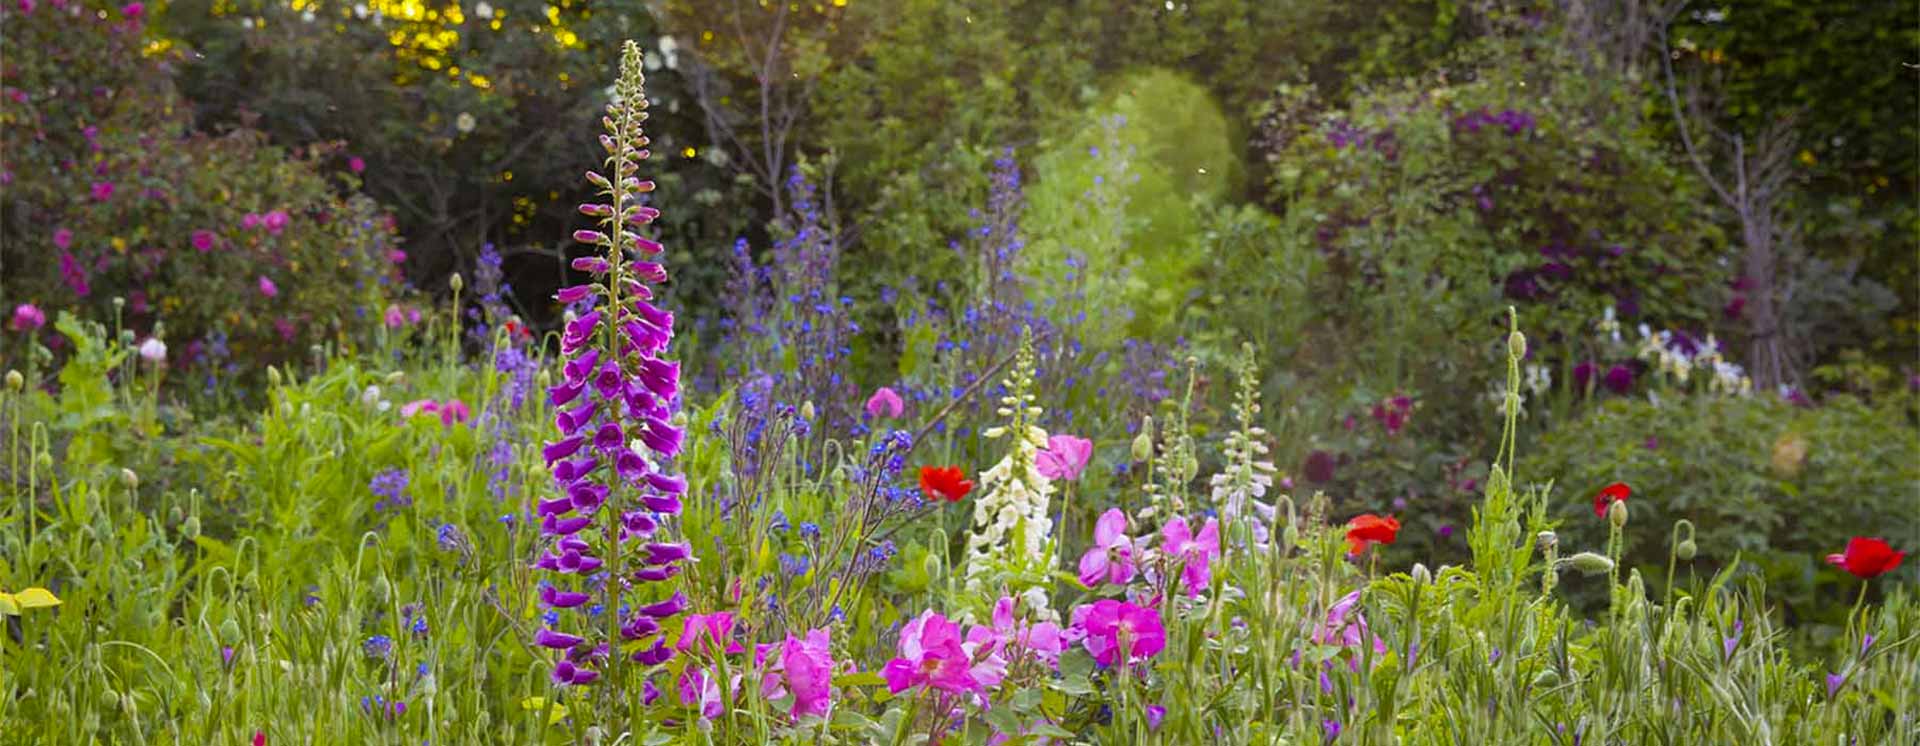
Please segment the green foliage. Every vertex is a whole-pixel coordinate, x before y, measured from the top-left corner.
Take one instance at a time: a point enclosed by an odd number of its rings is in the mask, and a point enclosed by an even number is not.
[[[392,289],[387,252],[396,245],[391,224],[376,204],[324,176],[319,166],[334,156],[327,144],[289,151],[269,145],[257,132],[243,130],[217,137],[195,130],[169,75],[182,56],[145,47],[140,16],[73,4],[6,12],[9,105],[0,110],[0,159],[6,163],[7,198],[0,208],[0,296],[8,305],[32,302],[52,311],[68,309],[93,317],[113,317],[144,334],[158,334],[160,317],[168,323],[176,357],[191,357],[186,346],[220,332],[230,353],[255,363],[279,362],[317,342],[364,343],[366,326],[346,323],[360,314],[377,313]]]
[[[1820,558],[1842,549],[1848,536],[1912,537],[1920,528],[1911,509],[1911,486],[1920,482],[1920,433],[1911,420],[1911,403],[1870,406],[1842,396],[1814,408],[1799,408],[1772,395],[1747,398],[1688,396],[1609,401],[1584,416],[1544,434],[1521,466],[1521,473],[1554,486],[1563,535],[1586,547],[1600,543],[1606,527],[1591,511],[1591,496],[1605,485],[1622,480],[1634,489],[1625,562],[1656,578],[1672,550],[1666,529],[1682,518],[1696,525],[1699,556],[1692,565],[1703,577],[1743,559],[1764,575],[1770,594],[1783,602],[1792,622],[1837,625],[1858,591],[1858,581],[1824,565]],[[1911,580],[1914,569],[1905,566],[1898,572]]]

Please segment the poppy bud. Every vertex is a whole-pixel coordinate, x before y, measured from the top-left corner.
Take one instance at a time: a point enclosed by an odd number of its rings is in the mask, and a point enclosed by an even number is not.
[[[1297,546],[1299,542],[1299,532],[1296,526],[1289,524],[1282,533],[1285,547]]]
[[[1508,343],[1509,354],[1512,359],[1517,360],[1524,359],[1527,351],[1527,343],[1524,335],[1516,329],[1509,334]]]
[[[1609,507],[1607,517],[1612,526],[1617,529],[1623,528],[1627,524],[1628,518],[1626,501],[1614,501]]]
[[[190,540],[198,537],[201,531],[201,525],[197,516],[188,516],[182,524],[182,534],[186,536]]]
[[[1416,585],[1431,585],[1434,581],[1431,573],[1425,565],[1417,562],[1413,567],[1411,571],[1411,577]]]
[[[1675,550],[1675,557],[1682,561],[1690,561],[1694,559],[1697,553],[1697,546],[1692,539],[1687,539],[1679,543]]]
[[[385,383],[389,386],[396,386],[405,381],[406,375],[405,371],[394,371],[385,377]]]
[[[17,370],[9,369],[4,377],[8,389],[16,391],[23,389],[24,385],[24,376]]]
[[[390,582],[383,576],[376,576],[371,587],[371,595],[376,605],[384,607],[390,602],[392,591]]]
[[[1613,560],[1603,555],[1591,552],[1582,552],[1571,557],[1568,561],[1576,570],[1588,575],[1595,575],[1612,571],[1614,564]]]
[[[1550,549],[1557,546],[1557,534],[1552,531],[1540,531],[1536,538],[1536,543],[1544,549]]]
[[[816,415],[816,409],[812,401],[808,400],[803,403],[799,410],[799,413],[802,419],[810,421],[814,420]]]
[[[449,286],[456,293],[461,292],[464,288],[464,279],[460,273],[454,272],[449,279]]]
[[[237,620],[229,618],[222,623],[218,630],[220,638],[223,644],[230,647],[239,645],[243,640],[243,634]]]
[[[35,460],[36,467],[43,470],[52,468],[52,462],[51,454],[43,450]]]
[[[120,474],[121,480],[129,490],[137,490],[139,486],[139,479],[137,473],[130,469],[122,468]]]
[[[1560,681],[1560,677],[1556,668],[1549,667],[1543,669],[1536,676],[1533,683],[1535,687],[1544,688],[1556,686]]]
[[[125,297],[116,296],[111,299],[116,310],[124,308],[126,301]]]
[[[1131,457],[1134,462],[1143,462],[1149,460],[1152,454],[1152,440],[1153,422],[1151,416],[1143,417],[1139,433],[1131,443]]]
[[[277,368],[270,366],[267,369],[268,378],[271,386],[276,387],[280,386],[282,382],[282,378]]]
[[[109,687],[102,690],[99,695],[99,704],[102,709],[110,709],[119,707],[120,695]]]

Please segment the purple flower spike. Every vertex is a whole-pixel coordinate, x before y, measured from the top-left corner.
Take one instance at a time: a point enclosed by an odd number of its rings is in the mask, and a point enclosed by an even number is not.
[[[680,449],[683,432],[657,417],[645,416],[646,428],[640,432],[640,437],[651,450],[665,457],[671,457],[677,455]]]
[[[584,604],[591,599],[591,595],[587,593],[560,590],[552,586],[544,586],[541,591],[542,601],[548,606],[554,608],[574,608]]]
[[[664,514],[677,514],[681,508],[679,497],[668,495],[644,495],[641,502],[650,510]]]
[[[553,631],[543,628],[536,632],[534,639],[535,644],[552,649],[561,650],[571,649],[577,646],[585,640],[578,636]]]
[[[646,478],[649,485],[653,488],[663,493],[675,495],[684,495],[687,485],[685,478],[681,476],[651,473]]]
[[[559,303],[570,305],[595,294],[596,288],[591,285],[579,285],[562,288],[556,293],[555,298]]]
[[[683,592],[676,592],[674,596],[664,601],[642,606],[637,610],[639,614],[654,618],[667,618],[678,614],[686,609],[688,601]]]
[[[584,443],[584,439],[579,436],[573,436],[551,443],[546,444],[543,448],[543,456],[550,468],[555,462],[569,457],[576,453]]]
[[[622,516],[623,527],[629,534],[639,536],[648,536],[658,529],[658,525],[650,515],[643,511],[631,511]]]

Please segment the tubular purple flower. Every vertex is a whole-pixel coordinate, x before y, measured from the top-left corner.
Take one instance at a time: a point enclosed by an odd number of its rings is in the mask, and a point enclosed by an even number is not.
[[[683,592],[676,592],[674,596],[666,600],[642,606],[637,610],[639,614],[654,618],[665,618],[674,616],[684,611],[688,604],[688,600]]]
[[[671,515],[680,512],[681,504],[678,497],[667,495],[645,495],[641,497],[643,505],[654,512]]]
[[[678,361],[666,361],[655,359],[645,359],[641,364],[638,373],[641,380],[652,393],[663,399],[671,399],[678,393],[680,370]]]
[[[622,515],[622,524],[625,531],[631,536],[638,536],[643,537],[650,536],[658,527],[657,522],[646,511],[631,511]]]
[[[546,586],[541,589],[541,599],[548,606],[554,608],[573,608],[584,604],[591,599],[591,595],[586,593],[560,590],[552,586]]]
[[[552,649],[562,650],[571,649],[578,646],[585,639],[578,636],[553,631],[543,628],[537,631],[534,638],[535,644]]]
[[[554,467],[554,476],[557,481],[564,482],[571,482],[588,475],[598,468],[599,461],[591,456],[563,461]]]
[[[665,457],[677,456],[683,437],[683,431],[656,417],[649,415],[642,417],[645,427],[638,436],[653,451]]]
[[[663,265],[657,263],[641,261],[632,263],[628,267],[629,271],[642,280],[657,283],[666,282],[667,274]]]
[[[542,522],[542,532],[549,535],[569,535],[577,533],[591,523],[591,518],[583,516],[564,518],[549,515]]]
[[[664,663],[672,658],[674,654],[674,649],[666,645],[664,637],[656,642],[654,647],[636,652],[632,657],[635,662],[649,666]]]
[[[621,449],[615,461],[617,474],[624,481],[630,483],[636,482],[643,478],[648,472],[648,468],[644,459],[629,449]]]
[[[621,634],[624,639],[631,640],[642,639],[658,632],[661,628],[659,624],[655,619],[645,616],[635,616],[623,624],[621,628]]]
[[[687,483],[683,476],[649,473],[646,478],[649,486],[666,494],[681,495],[685,493]]]
[[[623,449],[625,443],[621,427],[617,423],[609,422],[602,425],[595,434],[593,440],[594,447],[602,452],[613,453]]]
[[[561,288],[555,295],[555,299],[562,304],[573,304],[593,295],[597,288],[592,285],[578,285]]]
[[[579,436],[571,436],[556,442],[545,444],[542,451],[545,460],[550,468],[557,461],[570,457],[579,450],[584,442],[583,438]]]
[[[611,269],[611,265],[604,259],[597,257],[577,257],[570,262],[571,268],[577,271],[587,272],[598,275],[608,273]]]
[[[670,579],[679,573],[682,568],[678,565],[666,565],[662,566],[641,568],[633,573],[635,579],[644,582],[660,582]]]
[[[634,249],[644,254],[657,254],[663,251],[663,247],[660,243],[635,235],[631,243]]]
[[[611,215],[613,211],[612,206],[605,204],[583,203],[578,206],[578,211],[583,215],[591,217],[602,217]]]
[[[651,543],[646,546],[648,555],[645,561],[652,565],[661,565],[679,561],[691,557],[691,547],[683,543]]]
[[[574,240],[580,243],[593,244],[601,244],[606,242],[607,236],[601,232],[588,229],[581,229],[575,231],[573,235]]]
[[[550,404],[557,407],[569,403],[585,390],[584,382],[580,383],[572,384],[564,383],[548,388],[549,400]]]

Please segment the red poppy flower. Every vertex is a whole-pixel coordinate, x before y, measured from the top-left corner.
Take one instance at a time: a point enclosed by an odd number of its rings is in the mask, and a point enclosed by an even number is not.
[[[1594,511],[1597,517],[1605,518],[1611,504],[1617,501],[1626,501],[1631,494],[1631,488],[1623,482],[1616,482],[1602,489],[1594,498]]]
[[[1362,554],[1371,544],[1393,544],[1401,527],[1398,520],[1390,516],[1384,517],[1369,513],[1358,516],[1349,521],[1346,539],[1350,546],[1350,554]]]
[[[1831,554],[1826,557],[1827,562],[1863,579],[1871,579],[1896,568],[1905,556],[1904,552],[1894,550],[1887,542],[1878,538],[1852,537],[1842,554]]]
[[[973,489],[975,483],[964,478],[964,474],[958,466],[941,467],[923,466],[920,472],[920,484],[925,494],[931,499],[945,499],[952,502],[958,502]]]

